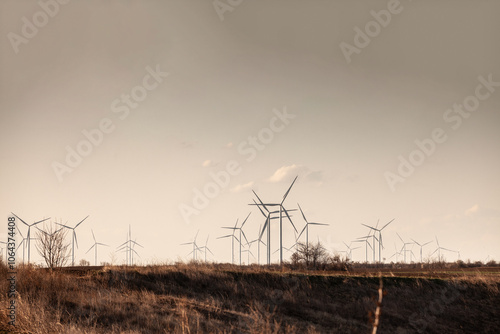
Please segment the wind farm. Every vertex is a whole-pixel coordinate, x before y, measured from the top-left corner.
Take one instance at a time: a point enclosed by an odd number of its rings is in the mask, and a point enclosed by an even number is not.
[[[0,1],[1,52],[0,63],[0,205],[4,214],[0,227],[0,333],[33,333],[110,334],[167,333],[177,334],[500,333],[500,46],[498,42],[500,1],[366,1],[319,0],[99,1],[38,0],[34,1]]]

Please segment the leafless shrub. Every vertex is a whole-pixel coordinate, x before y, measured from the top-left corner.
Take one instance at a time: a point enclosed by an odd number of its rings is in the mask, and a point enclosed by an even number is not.
[[[65,242],[66,235],[67,231],[63,229],[54,230],[53,226],[50,224],[47,230],[38,230],[36,248],[37,250],[44,260],[48,268],[52,269],[64,266],[68,261],[70,255],[69,252],[69,248],[70,244]]]

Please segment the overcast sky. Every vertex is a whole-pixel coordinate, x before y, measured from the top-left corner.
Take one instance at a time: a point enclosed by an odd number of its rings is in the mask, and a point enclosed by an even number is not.
[[[199,229],[198,245],[202,246],[209,234],[210,260],[231,260],[229,239],[215,240],[228,233],[220,227],[231,226],[252,211],[244,232],[252,240],[264,218],[252,204],[254,189],[265,202],[279,202],[295,176],[298,180],[283,205],[292,210],[299,202],[309,220],[331,224],[310,229],[310,239],[320,239],[330,252],[345,250],[344,244],[368,233],[361,223],[373,225],[395,219],[384,231],[385,258],[403,245],[396,234],[422,242],[439,239],[441,246],[459,251],[462,259],[483,260],[489,257],[500,261],[500,46],[498,42],[500,3],[496,1],[349,1],[291,0],[226,2],[198,1],[72,1],[1,1],[0,5],[0,155],[2,162],[0,178],[0,208],[6,223],[11,211],[30,223],[48,217],[72,226],[91,215],[77,230],[80,248],[76,252],[77,261],[83,258],[93,261],[92,253],[84,254],[93,244],[91,228],[99,241],[112,246],[100,250],[99,261],[124,260],[124,254],[116,252],[116,246],[124,242],[130,224],[133,238],[145,247],[137,249],[143,263],[189,260],[191,248],[179,244],[191,241]],[[293,228],[284,223],[284,246],[293,244]],[[278,248],[278,225],[272,224],[272,251]],[[295,213],[292,219],[299,230],[303,227],[303,218]],[[437,248],[435,240],[424,248],[424,257]],[[354,260],[364,260],[364,249],[353,251]],[[447,260],[457,260],[457,254],[445,252]],[[0,238],[6,240],[6,226]]]

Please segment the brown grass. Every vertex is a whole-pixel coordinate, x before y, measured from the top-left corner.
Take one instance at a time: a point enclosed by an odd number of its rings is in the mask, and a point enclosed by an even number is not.
[[[108,267],[95,271],[53,272],[28,266],[18,268],[17,286],[19,294],[16,331],[22,333],[330,333],[367,333],[371,330],[370,315],[375,313],[379,296],[379,278],[375,271],[352,274],[341,272],[296,272],[276,267],[185,264],[167,266],[125,267]],[[470,272],[441,279],[398,277],[391,272],[384,272],[384,307],[378,318],[378,333],[415,332],[438,333],[498,332],[500,325],[500,275],[485,275],[480,272]],[[6,312],[3,306],[0,315],[1,324],[6,324]],[[7,281],[2,279],[0,289],[7,291]],[[6,306],[6,295],[2,292],[0,300]],[[6,273],[6,269],[2,267],[2,278]]]

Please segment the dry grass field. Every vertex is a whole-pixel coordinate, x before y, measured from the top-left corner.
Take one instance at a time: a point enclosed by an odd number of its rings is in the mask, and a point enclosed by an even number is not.
[[[0,332],[14,333],[371,333],[381,271],[384,292],[378,333],[500,333],[500,268],[432,269],[369,269],[355,268],[347,272],[297,271],[275,267],[267,268],[255,266],[243,267],[212,264],[178,264],[141,267],[93,267],[51,272],[45,269],[26,266],[18,268],[17,289],[19,293],[16,329],[8,327],[5,306],[0,311]],[[0,285],[1,291],[7,291],[7,281],[2,279]],[[7,305],[6,294],[0,296],[2,305]],[[2,267],[2,278],[8,274],[6,268]]]

